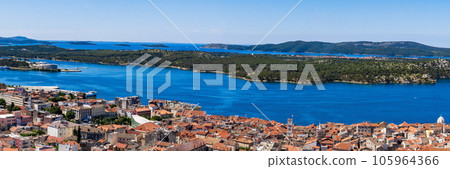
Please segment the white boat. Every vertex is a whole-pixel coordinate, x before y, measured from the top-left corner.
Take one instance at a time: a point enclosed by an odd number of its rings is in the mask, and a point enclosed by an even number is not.
[[[88,91],[90,92],[86,93],[86,97],[89,98],[93,97],[97,97],[97,92],[95,91]]]

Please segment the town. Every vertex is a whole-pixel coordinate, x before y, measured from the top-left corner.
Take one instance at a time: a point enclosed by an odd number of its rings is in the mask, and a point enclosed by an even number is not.
[[[260,119],[234,116],[209,115],[196,105],[176,101],[162,100],[151,100],[143,105],[139,96],[123,97],[118,97],[113,100],[97,99],[95,93],[87,93],[41,87],[24,87],[0,84],[0,151],[441,151],[450,150],[450,126],[446,124],[442,116],[438,118],[436,123],[416,123],[388,124],[384,122],[375,123],[365,122],[354,124],[333,123],[313,124],[306,126],[294,125],[293,120],[289,119],[284,123]]]

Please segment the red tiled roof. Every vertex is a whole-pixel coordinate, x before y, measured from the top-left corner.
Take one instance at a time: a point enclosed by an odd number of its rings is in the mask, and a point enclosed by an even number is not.
[[[225,151],[231,151],[231,148],[226,146],[225,144],[221,143],[216,143],[212,145],[212,148],[216,150]]]
[[[116,148],[125,149],[127,145],[128,144],[117,143],[114,145],[118,147]]]
[[[15,148],[10,148],[6,147],[5,149],[4,147],[2,151],[19,151],[19,149]]]
[[[160,127],[160,126],[152,122],[148,122],[148,123],[143,124],[133,129],[137,130],[147,132],[153,131],[158,128]]]
[[[333,148],[334,150],[345,151],[350,151],[351,149],[351,143],[340,143],[336,144]]]

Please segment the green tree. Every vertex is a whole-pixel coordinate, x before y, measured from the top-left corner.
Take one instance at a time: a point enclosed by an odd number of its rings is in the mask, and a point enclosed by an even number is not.
[[[5,107],[6,107],[7,104],[5,100],[1,98],[0,99],[0,106]]]
[[[151,119],[151,120],[160,121],[162,120],[162,117],[158,116],[153,116]]]
[[[35,135],[41,135],[45,134],[45,131],[41,130],[32,130],[34,136]]]
[[[58,95],[60,97],[64,97],[66,94],[62,92],[59,92]]]
[[[69,110],[66,112],[65,119],[65,120],[70,121],[70,120],[75,118],[75,112],[71,111],[73,110]]]
[[[17,106],[14,106],[12,110],[12,111],[16,111],[21,110],[21,108]]]
[[[9,112],[16,111],[14,110],[16,106],[15,105],[13,101],[10,105],[6,106],[6,108]],[[20,108],[19,109],[20,111]]]
[[[51,114],[62,114],[62,111],[59,107],[55,106],[53,107],[51,107],[49,111]]]
[[[76,135],[77,133],[77,138],[76,142],[79,143],[81,142],[81,130],[79,125],[78,128]]]
[[[101,120],[99,119],[95,119],[95,124],[100,125],[101,125]]]
[[[56,97],[49,99],[50,101],[55,102],[63,101],[67,100],[63,97],[60,96]]]
[[[45,133],[46,132],[42,130],[38,130],[35,132],[39,135],[44,135]]]
[[[75,95],[71,93],[69,95],[70,99],[74,99],[75,97]]]

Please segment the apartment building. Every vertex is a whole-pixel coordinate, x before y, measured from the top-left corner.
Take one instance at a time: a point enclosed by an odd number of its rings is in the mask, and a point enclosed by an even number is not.
[[[47,132],[49,136],[51,136],[63,138],[67,138],[73,135],[73,131],[76,127],[80,126],[78,124],[66,121],[56,121],[48,125]]]
[[[5,93],[0,93],[0,98],[4,99],[8,105],[9,104],[13,103],[17,106],[25,106],[27,98],[22,96],[17,95],[13,95]]]

